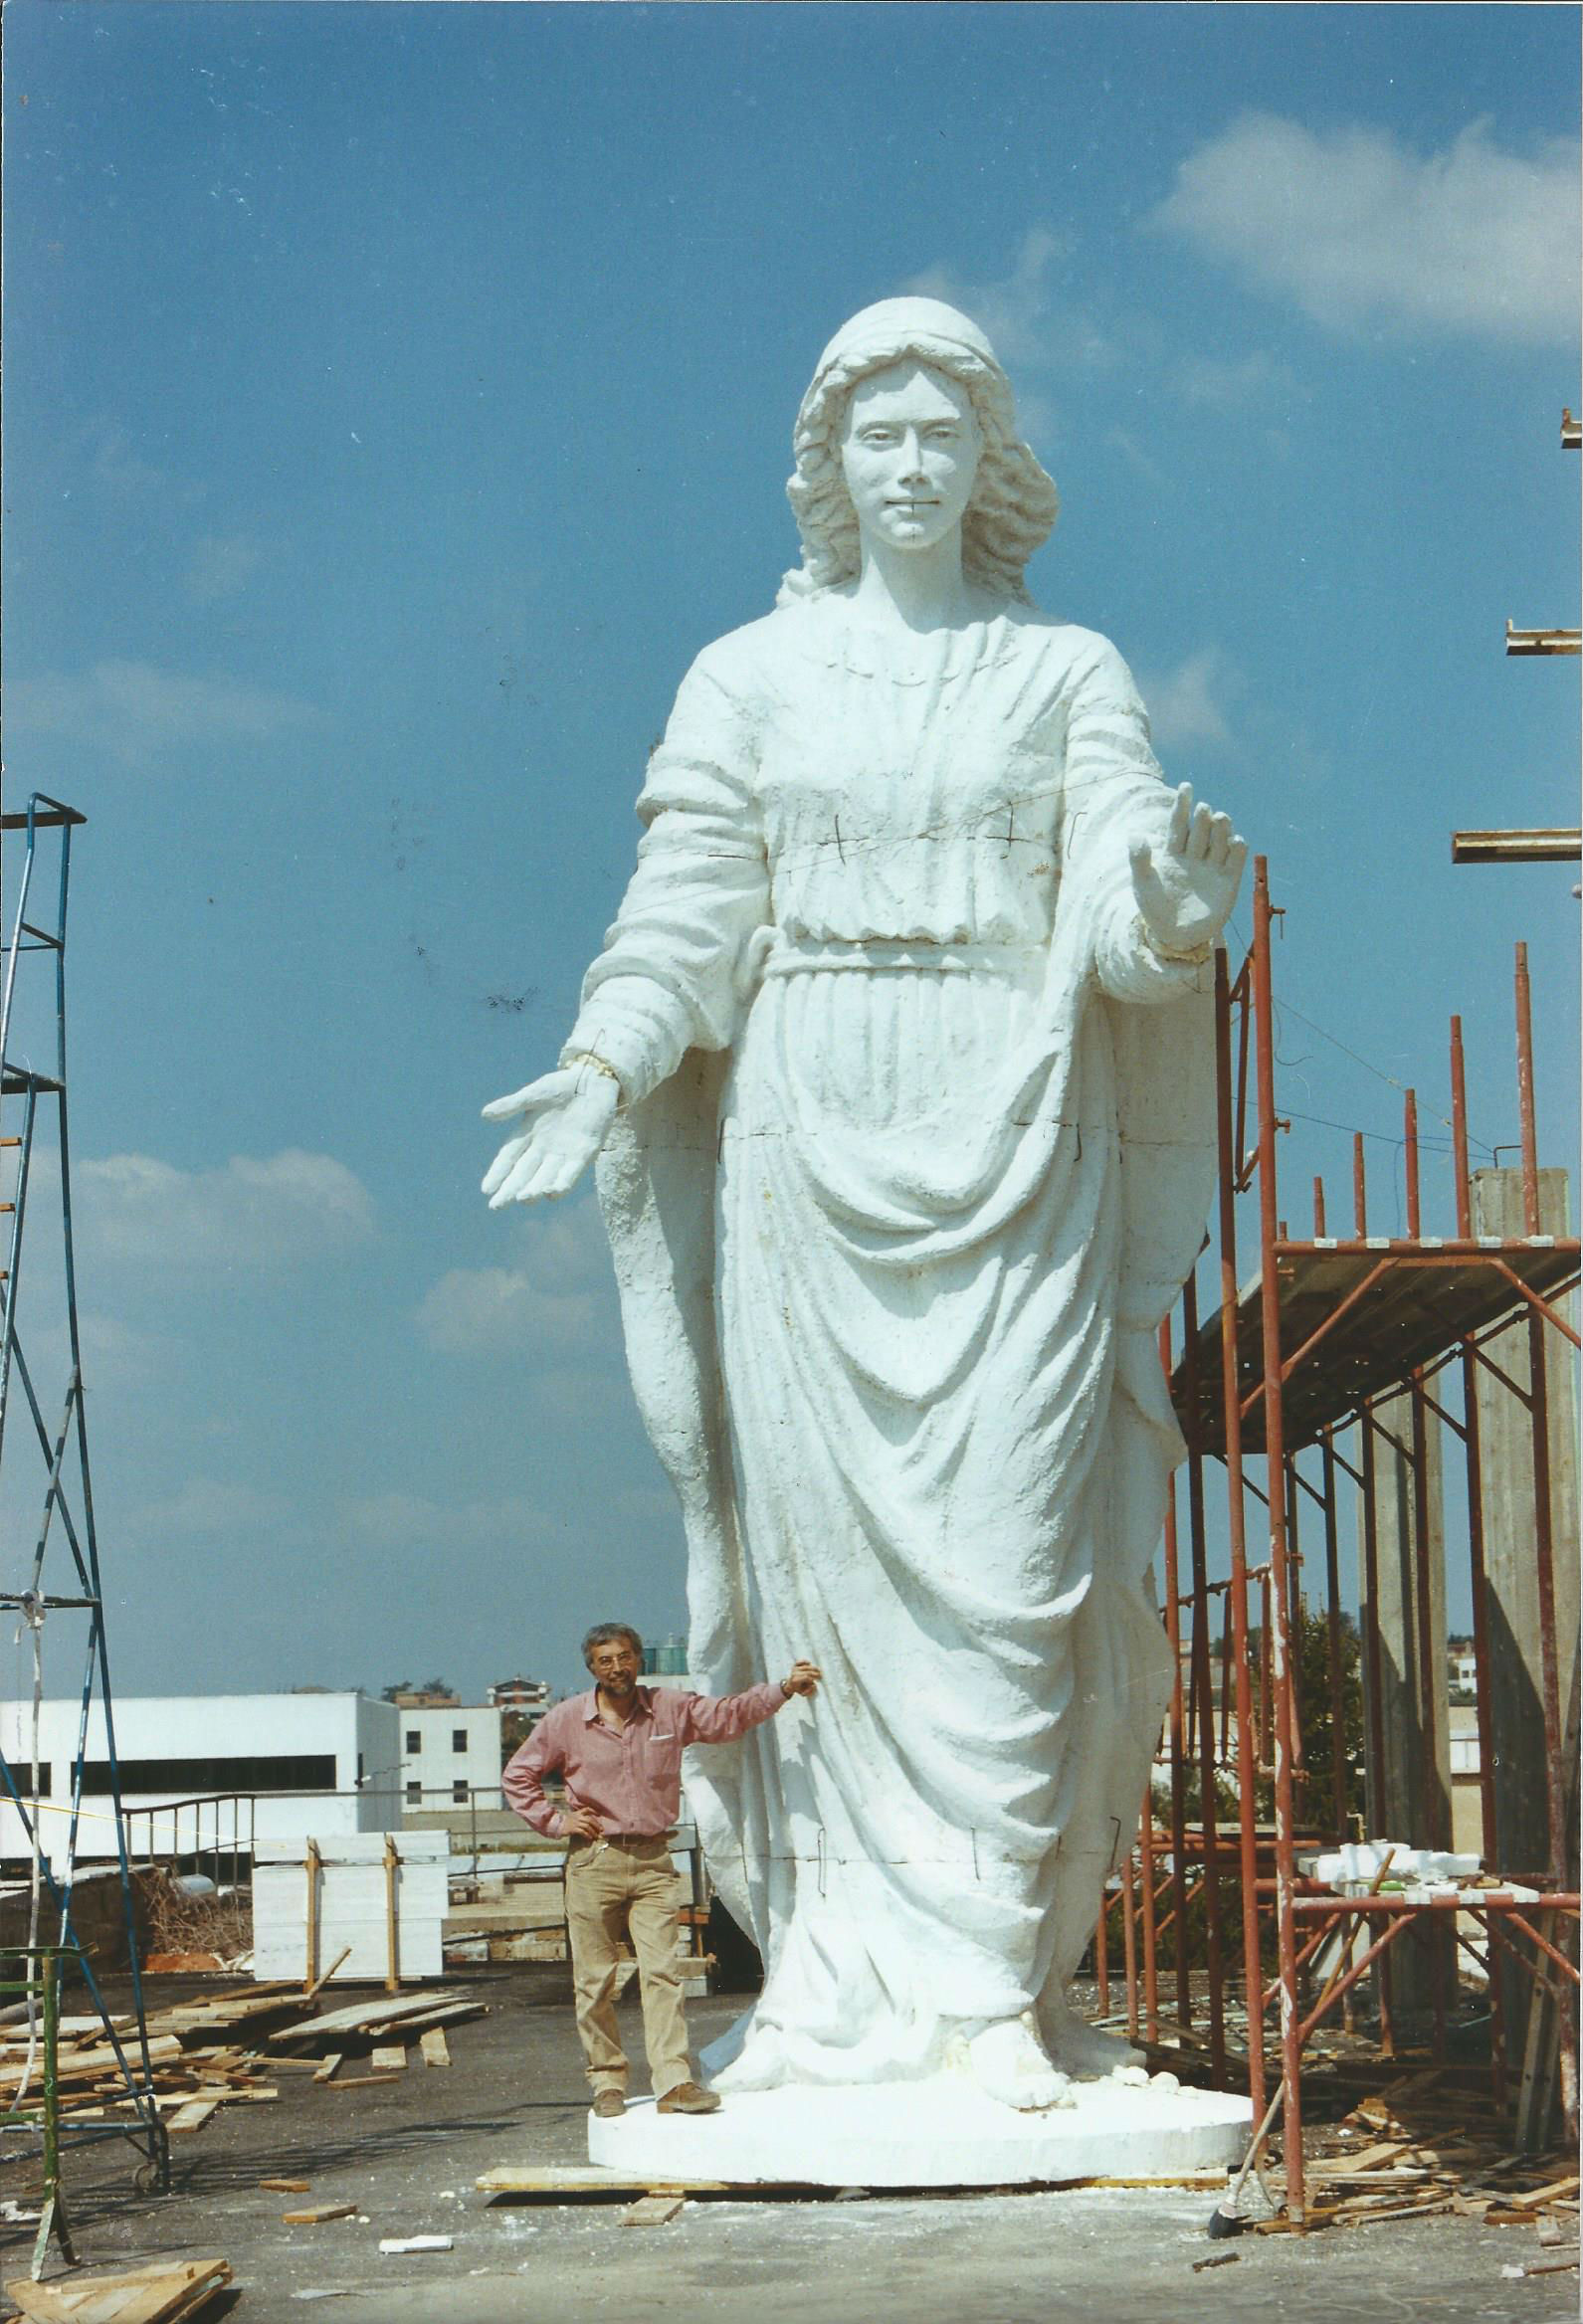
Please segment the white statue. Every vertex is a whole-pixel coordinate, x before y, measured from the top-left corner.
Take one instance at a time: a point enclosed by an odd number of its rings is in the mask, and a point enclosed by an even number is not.
[[[685,679],[640,799],[640,860],[557,1069],[485,1110],[518,1124],[484,1181],[495,1206],[565,1193],[596,1154],[634,1383],[652,1441],[682,1499],[690,1548],[691,1669],[721,1692],[807,1652],[827,1676],[816,1712],[764,1726],[688,1777],[714,1880],[765,1956],[763,1995],[707,2062],[723,2090],[910,2079],[956,2063],[1014,2107],[1070,2103],[1073,2077],[1115,2065],[1117,2046],[1069,2018],[1062,1995],[1093,1928],[1103,1877],[1129,1847],[1171,1677],[1149,1576],[1178,1438],[1154,1338],[1199,1246],[1214,1175],[1209,956],[1246,858],[1226,819],[1163,787],[1130,673],[1106,639],[1035,610],[1022,571],[1056,518],[1056,488],[1017,434],[1011,388],[981,331],[944,303],[901,297],[855,315],[825,351],[797,419],[791,497],[805,552],[771,613],[705,648]]]

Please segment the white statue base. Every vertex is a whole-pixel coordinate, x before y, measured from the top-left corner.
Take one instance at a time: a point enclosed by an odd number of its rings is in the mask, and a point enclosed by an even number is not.
[[[943,2073],[927,2080],[853,2087],[796,2086],[726,2096],[719,2112],[709,2116],[659,2115],[651,2098],[633,2100],[620,2118],[589,2118],[589,2160],[635,2181],[710,2180],[745,2185],[772,2183],[865,2188],[973,2187],[1069,2183],[1096,2177],[1163,2177],[1239,2165],[1252,2132],[1252,2103],[1242,2095],[1193,2089],[1127,2085],[1112,2079],[1081,2084],[1078,2104],[1026,2114],[989,2098],[962,2075]]]

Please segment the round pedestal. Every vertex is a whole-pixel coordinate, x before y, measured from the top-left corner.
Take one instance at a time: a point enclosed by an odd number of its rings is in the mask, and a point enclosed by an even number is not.
[[[1025,2115],[990,2099],[963,2077],[943,2074],[930,2080],[851,2088],[793,2087],[727,2096],[714,2116],[659,2115],[652,2099],[634,2099],[620,2118],[589,2118],[589,2160],[636,2181],[713,2180],[733,2184],[767,2183],[901,2188],[1060,2184],[1096,2177],[1148,2177],[1235,2166],[1246,2151],[1253,2116],[1248,2098],[1217,2092],[1139,2088],[1108,2081],[1084,2085],[1079,2106]]]

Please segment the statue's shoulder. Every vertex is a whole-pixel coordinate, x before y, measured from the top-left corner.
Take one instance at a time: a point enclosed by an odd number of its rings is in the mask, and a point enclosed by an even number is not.
[[[1075,677],[1092,670],[1125,668],[1115,644],[1101,633],[1030,605],[1016,604],[1007,606],[1002,617],[1016,650],[1047,664],[1052,675],[1070,674]]]
[[[689,676],[697,676],[740,701],[775,692],[789,670],[821,648],[820,626],[813,608],[800,602],[782,606],[711,641],[694,658]]]

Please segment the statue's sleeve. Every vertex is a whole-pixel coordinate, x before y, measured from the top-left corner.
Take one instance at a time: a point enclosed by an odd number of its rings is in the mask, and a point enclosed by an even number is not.
[[[1090,964],[1103,991],[1112,999],[1143,1004],[1174,1001],[1200,983],[1201,956],[1167,959],[1151,945],[1136,906],[1129,862],[1130,844],[1139,837],[1162,847],[1174,800],[1152,751],[1147,716],[1128,667],[1110,642],[1095,636],[1075,667],[1067,713],[1062,859],[1067,909],[1080,900],[1090,938]]]
[[[585,977],[579,1016],[562,1054],[562,1064],[592,1055],[615,1071],[629,1105],[671,1078],[688,1050],[720,1051],[731,1046],[746,997],[745,959],[750,938],[768,916],[768,876],[761,823],[753,798],[755,718],[746,690],[717,670],[713,649],[698,659],[684,681],[662,742],[652,757],[637,809],[644,828],[635,872],[602,952]]]

